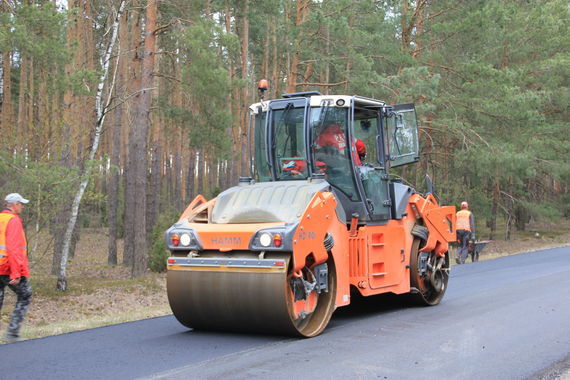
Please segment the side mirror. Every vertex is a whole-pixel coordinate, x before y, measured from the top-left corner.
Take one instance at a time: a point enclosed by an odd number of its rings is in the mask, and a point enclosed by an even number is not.
[[[439,204],[440,199],[439,198],[435,193],[436,190],[435,187],[432,182],[430,177],[426,174],[425,178],[427,187],[427,194],[433,194],[434,197]]]
[[[426,174],[425,179],[427,187],[427,194],[434,194],[435,191],[434,186],[429,175]]]

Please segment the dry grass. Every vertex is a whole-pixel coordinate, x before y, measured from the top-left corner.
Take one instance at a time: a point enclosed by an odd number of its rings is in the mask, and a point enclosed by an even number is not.
[[[22,331],[22,336],[27,339],[41,337],[170,314],[166,293],[165,274],[149,273],[142,278],[131,279],[129,270],[121,266],[113,267],[106,265],[107,238],[103,230],[84,230],[78,244],[76,257],[69,262],[68,270],[69,278],[69,289],[65,294],[55,291],[56,278],[50,274],[51,258],[46,252],[47,240],[38,242],[38,246],[31,260],[32,275],[31,279],[34,290],[34,297]],[[570,222],[563,225],[532,225],[528,231],[516,234],[511,241],[496,240],[489,243],[479,259],[484,260],[517,253],[566,245],[570,244]],[[9,320],[15,300],[12,291],[7,291],[3,309],[0,318],[0,329],[4,329]]]
[[[51,257],[41,254],[43,247],[41,242],[31,260],[31,281],[34,292],[32,303],[22,329],[22,337],[27,338],[35,338],[147,318],[165,315],[171,313],[167,300],[165,274],[148,272],[143,278],[132,279],[128,268],[120,266],[114,267],[107,265],[107,238],[102,230],[82,231],[81,239],[77,246],[76,257],[68,262],[68,290],[64,293],[55,290],[56,277],[49,274],[51,267]],[[16,298],[11,291],[6,291],[6,297],[0,319],[2,330],[9,321]]]

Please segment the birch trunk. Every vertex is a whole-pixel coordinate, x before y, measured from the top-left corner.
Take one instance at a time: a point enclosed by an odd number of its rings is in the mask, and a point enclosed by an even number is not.
[[[92,161],[95,157],[97,151],[107,109],[111,100],[110,91],[106,104],[103,104],[103,92],[109,71],[109,65],[112,52],[116,43],[119,26],[119,21],[125,7],[125,0],[121,0],[116,16],[113,22],[111,39],[104,56],[102,73],[99,79],[95,101],[95,110],[97,117],[94,133],[93,143],[89,152],[88,161]],[[80,203],[90,178],[90,165],[84,165],[81,183],[73,201],[71,214],[64,237],[60,269],[56,289],[62,291],[67,290],[67,263],[72,235],[77,219]],[[114,80],[110,86],[112,91],[114,85]]]

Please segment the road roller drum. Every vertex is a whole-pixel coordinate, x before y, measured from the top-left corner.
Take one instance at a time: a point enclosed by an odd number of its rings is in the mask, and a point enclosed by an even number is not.
[[[334,292],[323,292],[319,294],[316,288],[305,299],[315,298],[315,306],[309,310],[294,308],[303,298],[297,301],[291,285],[292,279],[288,274],[290,256],[273,254],[263,259],[254,254],[241,254],[221,257],[173,258],[167,275],[167,287],[169,302],[175,317],[185,326],[198,329],[209,329],[258,332],[278,334],[312,336],[321,331],[332,313],[334,304],[332,300]],[[332,282],[330,288],[335,289]]]

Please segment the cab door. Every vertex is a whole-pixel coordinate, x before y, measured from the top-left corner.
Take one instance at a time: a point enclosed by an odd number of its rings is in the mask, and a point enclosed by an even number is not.
[[[392,109],[386,113],[386,137],[388,149],[387,161],[389,162],[390,167],[396,167],[413,163],[419,161],[419,148],[418,127],[415,108],[413,103],[409,103],[392,106]]]
[[[367,212],[369,221],[378,222],[389,220],[391,215],[388,181],[388,177],[384,163],[384,144],[382,144],[382,116],[381,107],[371,106],[365,103],[359,103],[356,99],[353,103],[352,117],[353,125],[351,141],[363,143],[365,150],[365,158],[362,159],[360,165],[355,165],[355,169],[359,180],[359,186],[364,195],[365,205]],[[354,151],[353,157],[359,152]],[[356,151],[356,145],[351,148]]]
[[[365,196],[367,209],[369,214],[370,220],[375,221],[383,221],[391,218],[391,204],[389,196],[388,178],[386,167],[376,159],[377,155],[372,154],[376,152],[370,152],[370,160],[358,168],[360,178]],[[377,143],[382,136],[378,134],[372,144],[366,145],[375,148],[382,148],[382,145]]]
[[[368,265],[369,275],[368,279],[369,285],[372,289],[389,289],[389,287],[397,287],[405,282],[407,274],[405,251],[406,233],[403,228],[384,228],[380,229],[368,228],[367,233]],[[385,174],[379,178],[384,180],[381,184],[382,190],[392,186],[387,179],[387,168],[401,166],[419,161],[418,129],[414,104],[403,104],[394,106],[387,107],[384,113],[383,142],[379,138],[378,147],[383,143],[384,156],[380,155],[380,160],[384,158],[385,168],[375,168],[379,174]],[[393,203],[397,201],[386,194],[384,204],[391,212],[391,219],[399,219]]]

